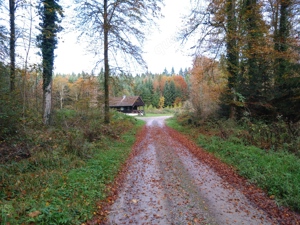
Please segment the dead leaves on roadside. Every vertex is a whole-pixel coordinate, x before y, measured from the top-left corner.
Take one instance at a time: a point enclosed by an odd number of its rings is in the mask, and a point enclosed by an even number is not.
[[[136,155],[140,154],[141,148],[140,150],[139,146],[145,138],[147,133],[147,127],[145,126],[137,133],[136,137],[136,141],[133,147],[133,149],[127,161],[123,166],[120,172],[116,178],[114,182],[109,185],[106,190],[107,190],[106,196],[108,196],[103,200],[98,202],[97,205],[97,210],[94,214],[94,217],[90,220],[85,223],[85,225],[103,225],[107,223],[107,218],[111,206],[115,201],[117,199],[120,188],[122,187],[129,167],[131,161]],[[133,200],[137,201],[136,199]]]
[[[233,167],[231,167],[223,163],[210,153],[207,152],[200,148],[185,136],[170,128],[163,128],[170,136],[178,141],[188,149],[197,158],[212,168],[225,180],[233,186],[238,189],[253,203],[260,209],[266,212],[270,218],[275,219],[280,224],[300,224],[300,215],[286,208],[277,206],[273,196],[267,196],[265,192],[255,186],[248,183],[247,180],[238,175]],[[106,224],[107,222],[107,216],[111,206],[117,198],[119,190],[122,187],[132,158],[140,154],[143,150],[142,145],[146,144],[150,141],[157,141],[155,140],[148,140],[147,137],[148,128],[144,126],[137,136],[137,140],[134,145],[133,150],[129,159],[118,176],[115,182],[107,188],[107,197],[105,200],[98,202],[98,209],[93,219],[85,224],[87,225]],[[130,202],[135,205],[139,205],[139,200],[133,197]],[[202,218],[194,218],[194,224],[198,224],[202,222]],[[173,168],[166,166],[162,169],[167,172]],[[238,199],[230,199],[234,202],[238,202]],[[160,140],[167,144],[168,140]],[[153,132],[157,132],[157,135],[160,135],[159,132],[154,130]]]
[[[28,216],[32,218],[34,218],[40,215],[42,213],[39,211],[35,211],[28,214]]]
[[[300,215],[293,211],[285,207],[278,207],[274,199],[275,196],[268,196],[264,191],[257,187],[251,184],[244,178],[238,175],[233,167],[229,166],[222,162],[218,159],[212,154],[203,150],[203,149],[197,146],[196,144],[189,140],[189,138],[172,129],[167,127],[168,132],[170,136],[177,140],[187,148],[188,148],[190,152],[200,160],[205,163],[212,168],[225,180],[232,185],[238,189],[253,203],[259,208],[266,212],[271,219],[276,219],[279,224],[287,224],[300,225]]]

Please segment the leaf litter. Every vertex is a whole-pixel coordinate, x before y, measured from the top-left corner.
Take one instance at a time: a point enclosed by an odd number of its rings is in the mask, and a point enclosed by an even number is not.
[[[299,224],[300,216],[286,208],[280,207],[261,190],[253,185],[249,184],[245,179],[237,175],[234,169],[221,162],[211,154],[206,152],[197,146],[186,137],[172,129],[164,126],[164,117],[158,118],[145,118],[147,124],[139,134],[130,158],[114,183],[108,189],[108,196],[106,200],[99,203],[97,215],[86,224],[161,224],[165,225],[172,224],[251,224]]]

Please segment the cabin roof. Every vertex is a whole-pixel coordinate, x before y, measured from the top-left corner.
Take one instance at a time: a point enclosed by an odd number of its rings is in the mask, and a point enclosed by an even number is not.
[[[140,96],[124,96],[122,97],[111,97],[109,100],[109,106],[112,107],[118,107],[135,106],[143,106],[145,105],[143,101]]]

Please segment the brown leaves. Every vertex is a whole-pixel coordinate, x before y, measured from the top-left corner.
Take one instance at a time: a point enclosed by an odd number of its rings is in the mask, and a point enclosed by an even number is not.
[[[194,60],[193,70],[192,68],[191,73],[191,91],[190,95],[193,106],[198,113],[201,113],[201,118],[209,115],[215,112],[218,107],[218,103],[220,95],[225,89],[226,80],[224,78],[218,66],[217,62],[211,59],[204,57],[199,57]]]
[[[35,211],[28,214],[28,216],[32,218],[39,216],[41,213],[40,211]]]
[[[112,204],[114,203],[118,196],[120,190],[123,186],[124,180],[128,171],[129,166],[132,159],[134,157],[139,154],[140,150],[139,146],[141,142],[145,139],[147,131],[147,127],[145,126],[137,133],[136,137],[136,141],[133,147],[133,149],[129,158],[126,164],[125,164],[115,180],[115,181],[106,188],[107,192],[106,194],[107,198],[103,200],[98,202],[97,206],[97,210],[96,214],[93,219],[89,220],[85,225],[102,225],[107,223],[107,217]]]
[[[138,200],[136,199],[132,199],[131,201],[132,203],[137,204],[138,202]]]
[[[145,126],[139,133],[130,158],[115,182],[107,189],[108,197],[98,205],[98,211],[93,220],[88,222],[88,224],[107,224],[107,217],[109,213],[121,215],[116,219],[127,224],[145,221],[153,224],[164,221],[168,221],[169,216],[177,221],[182,220],[183,224],[202,224],[208,222],[199,213],[198,203],[202,205],[202,213],[210,213],[210,205],[207,205],[204,201],[197,197],[197,192],[187,174],[187,170],[192,170],[190,166],[186,171],[181,164],[177,154],[187,154],[186,150],[181,150],[187,148],[198,159],[206,164],[221,176],[226,182],[218,184],[222,188],[227,189],[230,194],[236,189],[243,193],[257,208],[262,210],[260,214],[252,214],[249,205],[243,203],[241,199],[233,195],[229,195],[228,202],[234,207],[222,211],[233,216],[239,213],[244,213],[251,219],[259,221],[263,224],[265,220],[263,210],[275,224],[279,223],[286,224],[299,224],[299,215],[287,209],[282,208],[278,208],[272,196],[268,196],[261,190],[254,186],[249,184],[245,179],[237,175],[234,169],[221,162],[216,157],[200,148],[186,137],[175,131],[169,128],[156,126],[150,127]],[[124,192],[120,192],[120,194],[123,204],[112,205],[117,199],[119,193],[123,188]],[[219,192],[217,197],[224,198],[223,192]],[[234,216],[232,221],[240,221]],[[203,173],[210,173],[208,171],[204,168]],[[150,170],[155,171],[154,173],[144,172]],[[157,165],[156,169],[150,166]],[[198,185],[206,186],[200,182]],[[125,180],[129,175],[129,180]],[[210,182],[209,179],[204,182]],[[205,191],[209,193],[210,189]]]
[[[203,162],[204,162],[212,168],[225,180],[236,188],[240,190],[247,198],[259,208],[266,212],[269,216],[271,218],[280,224],[291,224],[296,225],[300,224],[300,215],[294,212],[287,208],[283,207],[279,208],[274,200],[275,195],[269,197],[264,191],[257,187],[248,183],[246,179],[238,175],[233,167],[228,166],[224,163],[223,163],[213,155],[207,152],[188,139],[187,137],[174,130],[170,128],[167,128],[169,134],[175,139],[181,142],[183,145],[189,149],[191,153]],[[236,199],[232,199],[233,201],[237,201]]]

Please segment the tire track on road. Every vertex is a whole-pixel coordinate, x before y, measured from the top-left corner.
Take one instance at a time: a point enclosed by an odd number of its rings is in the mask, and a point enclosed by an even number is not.
[[[161,224],[165,225],[172,224],[250,224],[256,225],[263,224],[272,224],[268,217],[264,212],[257,209],[245,198],[242,193],[226,182],[208,166],[204,164],[194,157],[185,146],[170,136],[163,124],[163,119],[152,119],[148,119],[147,128],[147,133],[144,139],[140,143],[136,145],[139,153],[132,160],[122,189],[119,193],[119,197],[112,206],[108,218],[108,224]]]

